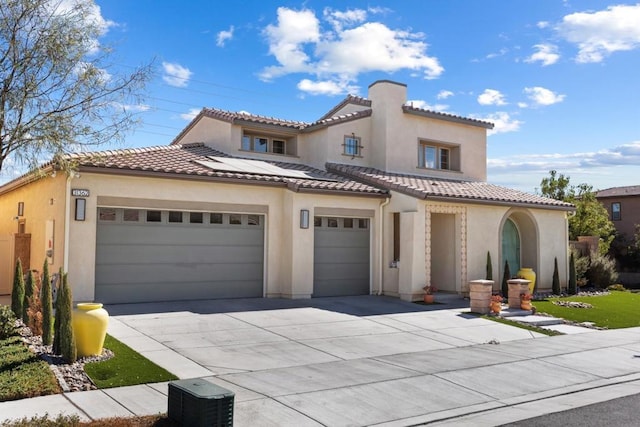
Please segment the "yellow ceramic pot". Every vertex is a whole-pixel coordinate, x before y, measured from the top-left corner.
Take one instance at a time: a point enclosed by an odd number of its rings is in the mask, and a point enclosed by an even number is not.
[[[73,312],[72,321],[78,357],[82,357],[102,354],[102,351],[108,325],[108,312],[102,308],[102,303],[79,303]]]
[[[535,285],[536,279],[536,274],[533,270],[532,268],[521,268],[517,273],[517,277],[522,278],[523,278],[530,281],[529,286],[528,284],[529,288],[530,294],[534,294]]]

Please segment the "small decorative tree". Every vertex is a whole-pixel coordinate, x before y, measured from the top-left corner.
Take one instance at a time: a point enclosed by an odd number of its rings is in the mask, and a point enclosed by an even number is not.
[[[560,285],[558,267],[557,258],[558,257],[554,258],[554,269],[552,283],[552,291],[554,295],[560,295],[561,293]]]
[[[35,288],[34,277],[32,270],[29,270],[27,274],[27,279],[25,283],[25,290],[23,300],[23,308],[22,319],[26,326],[29,324],[29,314],[28,316],[29,302],[30,298],[32,298],[35,292]]]
[[[491,258],[490,251],[487,251],[486,271],[486,280],[493,280],[492,273],[492,262]]]
[[[27,325],[34,335],[42,335],[43,318],[41,301],[40,296],[40,285],[32,276],[33,288],[33,293],[27,300],[27,318],[28,320]]]
[[[509,267],[508,260],[505,260],[505,264],[504,273],[502,281],[502,285],[501,287],[503,296],[504,295],[508,295],[508,280],[510,279],[511,275]]]
[[[23,274],[22,264],[20,258],[18,258],[15,269],[12,292],[11,308],[17,318],[22,318],[24,309],[24,304],[25,286]]]
[[[576,270],[575,259],[572,251],[570,255],[569,266],[569,277],[568,290],[568,294],[573,295],[577,294],[577,289]]]
[[[55,305],[54,332],[53,342],[53,346],[52,350],[54,354],[60,354],[60,339],[61,335],[60,330],[60,321],[63,309],[61,306],[62,298],[61,299],[62,287],[62,268],[60,268],[57,278],[57,287]]]
[[[42,327],[42,340],[44,345],[52,345],[53,329],[53,317],[52,296],[51,279],[49,273],[48,262],[45,258],[43,269],[41,295],[42,314],[43,318]]]
[[[61,310],[60,317],[60,353],[64,359],[73,364],[77,359],[77,353],[72,323],[72,293],[67,280],[67,275],[65,274],[61,276],[61,293],[57,297],[62,301],[59,305]]]

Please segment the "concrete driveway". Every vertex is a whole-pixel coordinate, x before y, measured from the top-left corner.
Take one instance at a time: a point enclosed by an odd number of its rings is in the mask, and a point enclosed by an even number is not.
[[[408,303],[392,298],[372,296],[302,300],[257,299],[156,304],[119,305],[107,307],[112,316],[109,333],[181,378],[203,377],[235,392],[235,425],[328,425],[368,425],[406,419],[434,412],[441,413],[472,405],[478,408],[495,405],[493,397],[486,394],[485,375],[479,377],[475,387],[462,386],[453,369],[466,370],[488,365],[493,371],[510,365],[514,371],[524,356],[497,351],[500,343],[519,340],[543,339],[543,335],[500,324],[463,313],[468,303],[457,296],[440,295],[448,303],[429,307]],[[513,387],[507,387],[500,396],[512,394]]]

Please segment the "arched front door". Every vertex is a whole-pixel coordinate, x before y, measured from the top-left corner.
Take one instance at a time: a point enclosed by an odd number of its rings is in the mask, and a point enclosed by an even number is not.
[[[512,277],[515,275],[520,268],[520,237],[519,232],[515,224],[511,219],[507,219],[504,224],[502,235],[502,251],[503,263],[500,270],[504,271],[504,261],[508,261],[510,273]]]

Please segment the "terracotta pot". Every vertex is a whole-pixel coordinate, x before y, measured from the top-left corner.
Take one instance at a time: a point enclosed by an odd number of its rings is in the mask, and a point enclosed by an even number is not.
[[[532,309],[531,302],[532,301],[521,301],[521,308],[522,310],[526,310],[530,311]]]
[[[495,301],[491,301],[490,306],[490,311],[493,313],[500,313],[501,309],[501,302]]]
[[[433,294],[425,294],[424,297],[424,302],[430,304],[434,303],[435,297]]]

